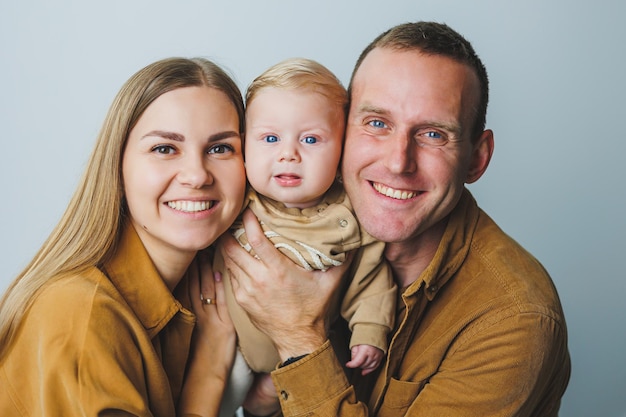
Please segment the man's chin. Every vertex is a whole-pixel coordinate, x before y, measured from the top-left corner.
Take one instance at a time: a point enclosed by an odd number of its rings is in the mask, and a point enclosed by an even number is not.
[[[361,221],[362,226],[370,235],[376,239],[387,243],[404,241],[410,237],[411,233],[404,223],[384,216],[379,216],[367,221]]]

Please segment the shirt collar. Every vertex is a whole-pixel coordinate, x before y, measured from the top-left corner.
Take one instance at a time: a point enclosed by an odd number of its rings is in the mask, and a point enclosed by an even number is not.
[[[148,332],[153,338],[182,307],[180,302],[174,297],[165,284],[144,247],[132,224],[126,224],[123,231],[114,256],[110,261],[106,262],[103,269]]]
[[[417,280],[410,285],[404,293],[405,296],[410,296],[416,293],[423,285],[425,289],[425,293],[429,300],[432,300],[445,283],[457,272],[463,263],[470,249],[471,238],[477,225],[480,210],[468,189],[464,189],[458,203],[449,216],[448,223],[433,259]]]

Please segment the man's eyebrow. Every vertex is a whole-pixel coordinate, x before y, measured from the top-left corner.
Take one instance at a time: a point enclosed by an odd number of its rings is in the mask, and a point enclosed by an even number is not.
[[[359,112],[366,113],[385,114],[389,113],[387,111],[382,108],[369,104],[362,104],[358,109]]]
[[[461,127],[457,124],[441,122],[427,122],[426,125],[430,126],[451,132],[454,136],[460,137],[462,132]]]
[[[183,135],[173,132],[157,130],[154,130],[142,136],[142,139],[148,137],[152,136],[161,137],[165,139],[173,140],[175,141],[182,142],[186,139]]]

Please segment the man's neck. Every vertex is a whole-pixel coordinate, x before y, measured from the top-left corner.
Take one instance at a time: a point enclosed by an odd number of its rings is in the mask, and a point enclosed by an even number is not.
[[[412,239],[400,242],[387,243],[385,250],[385,257],[391,266],[395,280],[399,288],[405,288],[412,284],[428,266],[434,257],[444,232],[447,222],[444,221],[439,224],[434,226]]]

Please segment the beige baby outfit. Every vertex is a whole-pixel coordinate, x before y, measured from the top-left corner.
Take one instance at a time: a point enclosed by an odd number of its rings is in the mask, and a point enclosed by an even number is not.
[[[327,193],[321,203],[313,207],[302,209],[285,207],[282,203],[263,197],[251,189],[248,193],[248,206],[259,219],[267,237],[286,255],[299,265],[309,270],[323,270],[343,263],[349,251],[357,250],[338,292],[330,318],[337,318],[339,314],[346,320],[352,333],[350,347],[365,344],[387,351],[387,336],[393,327],[395,314],[396,289],[390,269],[383,257],[384,243],[376,240],[360,227],[348,198],[340,183],[335,183]],[[238,335],[240,349],[249,366],[256,372],[269,372],[275,369],[280,359],[271,341],[251,323],[246,313],[235,301],[229,279],[225,279],[227,304]],[[246,249],[251,250],[241,223],[233,225],[233,234]],[[217,254],[215,271],[223,271],[223,260]]]

